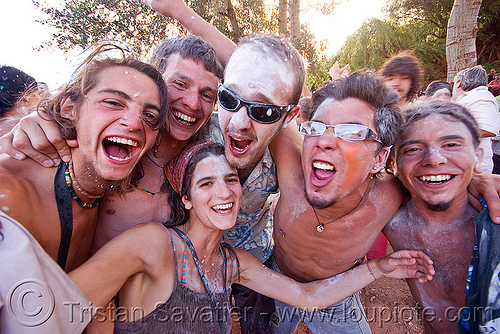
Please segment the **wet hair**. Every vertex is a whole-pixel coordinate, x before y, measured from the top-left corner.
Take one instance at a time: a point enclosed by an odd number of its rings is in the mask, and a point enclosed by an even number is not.
[[[404,118],[404,122],[402,128],[402,134],[404,134],[408,131],[412,124],[419,120],[420,120],[432,115],[441,115],[447,118],[464,124],[471,133],[473,144],[476,149],[480,141],[480,129],[475,119],[466,108],[456,103],[440,101],[426,101],[415,105],[411,105],[405,109]]]
[[[242,47],[247,46],[258,52],[262,53],[262,57],[268,57],[273,58],[282,63],[288,66],[289,69],[295,76],[292,95],[287,103],[297,105],[300,99],[305,80],[305,69],[302,58],[295,48],[286,38],[271,34],[258,34],[244,37],[238,44],[235,51]]]
[[[165,123],[167,108],[167,88],[162,76],[154,67],[150,65],[135,59],[132,53],[124,48],[115,43],[109,42],[105,42],[98,45],[76,70],[70,83],[62,86],[58,93],[48,96],[46,100],[41,102],[40,109],[59,124],[62,136],[66,139],[73,139],[77,136],[74,121],[64,117],[61,114],[61,102],[68,96],[75,105],[77,110],[83,104],[86,94],[96,86],[99,82],[101,72],[107,69],[117,67],[126,67],[134,69],[144,74],[153,80],[158,87],[160,100],[160,106],[159,117],[152,121],[146,122],[148,126],[155,130]],[[121,55],[117,57],[110,57],[111,52]]]
[[[182,182],[182,187],[181,194],[178,194],[172,187],[169,182],[166,182],[168,190],[168,202],[171,208],[171,214],[168,222],[164,223],[165,226],[172,227],[184,224],[189,218],[189,212],[185,207],[182,198],[184,195],[190,200],[190,193],[193,174],[197,164],[202,160],[210,156],[216,157],[221,156],[225,156],[224,146],[214,143],[202,148],[193,155],[189,161],[186,168],[184,179]]]
[[[454,80],[455,83],[461,80],[461,86],[464,91],[469,91],[475,88],[482,86],[487,86],[488,82],[488,75],[485,69],[480,65],[478,65],[473,67],[467,68],[458,72],[455,77]]]
[[[37,82],[33,77],[22,71],[14,67],[8,66],[0,66],[0,118],[15,107],[18,101],[22,99],[24,95],[28,95],[37,89]]]
[[[175,37],[163,39],[155,49],[150,59],[150,64],[157,68],[159,72],[163,74],[168,65],[170,56],[178,54],[183,58],[192,59],[197,62],[201,62],[207,70],[215,75],[219,78],[222,78],[223,74],[223,66],[212,45],[195,35],[179,35]]]
[[[396,92],[386,86],[382,77],[370,71],[357,71],[349,76],[349,77],[327,82],[312,95],[313,104],[310,118],[312,119],[315,113],[322,103],[329,99],[334,99],[340,101],[350,98],[358,99],[364,102],[373,108],[375,113],[374,120],[377,134],[384,147],[388,147],[394,144],[395,140],[399,135],[402,118],[399,109],[397,105],[398,99]]]
[[[446,81],[439,80],[435,80],[430,83],[427,87],[425,93],[425,97],[429,97],[433,96],[435,92],[439,90],[444,88],[448,90],[451,97],[452,92],[452,88],[451,84]]]
[[[409,101],[413,100],[417,95],[420,88],[423,72],[420,61],[408,50],[406,50],[390,58],[385,62],[380,70],[380,74],[385,77],[388,77],[395,74],[406,75],[410,77],[412,83],[409,91],[406,97]]]

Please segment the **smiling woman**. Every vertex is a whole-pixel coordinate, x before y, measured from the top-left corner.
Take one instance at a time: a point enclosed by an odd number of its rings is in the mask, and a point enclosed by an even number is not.
[[[120,310],[136,309],[142,312],[131,312],[119,317],[115,323],[115,333],[144,331],[149,333],[166,332],[190,332],[231,333],[230,301],[231,283],[236,282],[269,296],[302,308],[322,307],[347,296],[382,276],[399,277],[417,277],[423,281],[431,279],[433,270],[430,259],[419,251],[403,251],[382,259],[378,259],[353,269],[337,277],[301,284],[277,273],[264,266],[248,253],[221,243],[222,232],[234,226],[241,201],[241,187],[236,169],[228,164],[222,146],[208,142],[198,142],[190,145],[178,156],[170,161],[166,169],[167,177],[172,188],[171,194],[184,213],[171,219],[167,224],[171,229],[156,223],[136,225],[105,245],[84,265],[72,272],[70,276],[95,305],[99,306],[105,303],[120,290]],[[195,310],[207,310],[198,316]],[[151,253],[151,249],[162,250]]]

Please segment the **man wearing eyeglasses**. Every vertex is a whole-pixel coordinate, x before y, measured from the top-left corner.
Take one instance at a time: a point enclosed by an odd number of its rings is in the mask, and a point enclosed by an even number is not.
[[[275,243],[273,268],[299,281],[307,282],[343,272],[362,263],[366,254],[385,224],[396,212],[403,199],[396,180],[379,176],[384,167],[391,146],[398,134],[401,117],[396,106],[397,96],[384,82],[382,78],[372,73],[356,72],[347,78],[325,84],[313,94],[313,105],[311,121],[300,124],[300,132],[304,135],[302,157],[300,153],[301,138],[294,135],[293,129],[286,129],[270,146],[278,168],[278,178],[280,182],[280,198],[274,215],[274,235]],[[293,333],[302,317],[313,333],[371,333],[358,293],[326,309],[305,313],[275,300],[276,310],[281,319],[275,333]],[[295,166],[302,159],[302,169]]]

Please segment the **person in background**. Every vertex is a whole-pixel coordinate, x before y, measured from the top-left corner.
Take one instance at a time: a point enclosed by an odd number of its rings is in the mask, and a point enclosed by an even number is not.
[[[494,80],[495,75],[497,72],[495,68],[491,68],[489,73],[488,76],[488,83],[492,81],[493,80]]]
[[[493,169],[493,155],[491,139],[499,134],[500,126],[500,119],[497,102],[494,96],[488,91],[487,82],[487,74],[482,66],[479,65],[459,71],[455,76],[453,89],[452,100],[457,103],[467,108],[476,120],[481,131],[481,141],[480,145],[483,150],[483,157],[481,162],[478,166],[478,171],[491,173]]]
[[[36,79],[15,67],[7,66],[0,66],[0,136],[1,136],[8,132],[16,125],[20,118],[29,113],[31,108],[35,107],[39,98]]]
[[[493,80],[488,83],[488,88],[489,90],[495,97],[499,95],[500,93],[500,73],[496,73]]]
[[[403,106],[408,104],[415,100],[420,89],[421,82],[423,73],[421,63],[410,51],[406,50],[399,53],[388,59],[383,65],[379,72],[385,79],[387,85],[397,91],[397,93],[400,99],[399,104]]]
[[[438,100],[447,102],[451,101],[452,92],[452,88],[451,84],[446,81],[440,80],[435,80],[430,83],[427,87],[425,91],[425,101]]]

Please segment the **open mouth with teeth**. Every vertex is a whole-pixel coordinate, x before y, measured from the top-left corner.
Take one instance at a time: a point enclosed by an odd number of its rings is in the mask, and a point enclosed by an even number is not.
[[[103,144],[104,150],[110,159],[121,162],[129,160],[132,156],[135,148],[136,148],[140,145],[137,141],[121,137],[114,136],[108,137],[104,139]]]
[[[210,208],[215,212],[219,214],[226,214],[231,212],[234,204],[235,203],[232,202],[228,203],[224,203],[215,205]]]
[[[174,111],[173,114],[174,118],[179,122],[182,124],[189,126],[193,125],[196,123],[197,119],[180,112]]]
[[[331,164],[325,162],[315,161],[313,163],[313,171],[316,178],[320,180],[326,179],[332,176],[335,172],[334,166]]]
[[[454,175],[447,174],[445,175],[434,175],[422,176],[418,177],[419,179],[420,180],[426,183],[431,184],[440,184],[450,180],[454,178],[456,176]]]
[[[246,151],[252,142],[252,140],[246,140],[237,138],[230,136],[229,136],[231,148],[235,153],[243,154],[242,153],[246,152]]]

